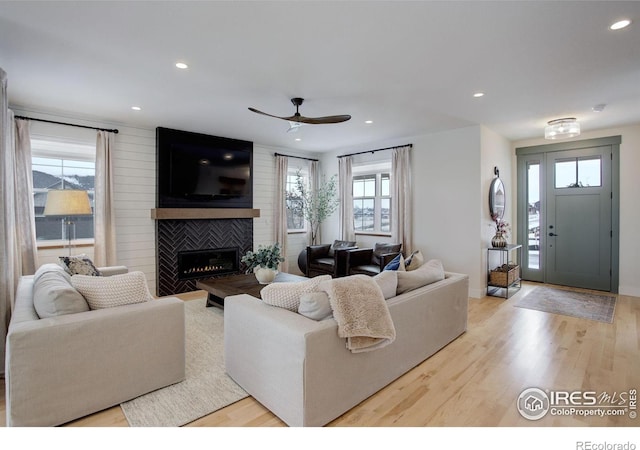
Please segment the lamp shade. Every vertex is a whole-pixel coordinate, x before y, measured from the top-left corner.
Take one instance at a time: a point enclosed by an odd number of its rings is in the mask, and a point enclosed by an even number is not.
[[[44,216],[64,216],[91,215],[92,213],[88,192],[84,190],[50,190],[47,194],[47,198],[44,211]]]
[[[548,122],[548,125],[545,129],[545,139],[553,140],[574,137],[580,135],[580,125],[575,118],[564,118],[553,120]]]

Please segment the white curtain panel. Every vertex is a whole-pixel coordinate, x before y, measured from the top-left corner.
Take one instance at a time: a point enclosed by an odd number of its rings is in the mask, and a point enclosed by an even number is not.
[[[355,241],[353,209],[353,191],[352,170],[353,158],[350,156],[345,156],[338,159],[339,173],[338,178],[340,197],[339,199],[340,203],[340,231],[342,240],[351,241]]]
[[[404,254],[408,256],[412,251],[413,244],[412,237],[412,189],[410,163],[410,154],[411,146],[408,145],[392,149],[392,198],[394,203],[392,205],[392,234],[394,242],[402,243],[402,250]]]
[[[276,155],[276,174],[275,197],[274,206],[274,222],[275,242],[279,243],[281,247],[281,254],[285,257],[285,261],[280,264],[280,272],[288,272],[288,261],[286,260],[287,242],[287,230],[286,191],[286,184],[288,169],[288,157],[281,155]]]
[[[311,161],[309,166],[310,176],[310,184],[311,192],[315,195],[317,193],[320,181],[319,178],[320,177],[319,170],[319,161]],[[316,237],[315,243],[312,240],[312,235],[311,231],[307,232],[309,245],[314,245],[322,243],[321,236],[321,227],[319,227]]]
[[[15,231],[15,185],[13,168],[15,164],[14,160],[13,127],[13,114],[8,110],[7,87],[7,73],[0,68],[0,253],[3,258],[0,269],[0,361],[5,362],[5,347],[7,330],[15,297],[15,291],[20,273],[19,249]],[[4,377],[5,369],[4,362],[0,366],[0,372]]]
[[[96,149],[95,184],[94,209],[94,263],[98,266],[107,266],[116,265],[116,249],[115,214],[113,188],[113,150],[115,139],[115,133],[101,130],[97,132]]]
[[[31,154],[30,121],[22,119],[15,119],[14,137],[15,159],[15,199],[16,231],[19,244],[19,256],[22,274],[34,274],[37,266],[37,251],[33,191],[32,161]]]

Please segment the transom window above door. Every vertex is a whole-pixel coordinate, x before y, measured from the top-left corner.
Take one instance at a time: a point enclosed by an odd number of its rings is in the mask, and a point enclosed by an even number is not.
[[[602,162],[600,156],[591,157],[575,158],[558,161],[555,164],[555,189],[582,187],[599,187],[602,185],[601,166]]]

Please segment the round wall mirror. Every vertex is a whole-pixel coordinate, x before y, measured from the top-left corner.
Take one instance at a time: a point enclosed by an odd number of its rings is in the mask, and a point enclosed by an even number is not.
[[[495,177],[492,181],[489,192],[489,206],[491,215],[493,219],[502,219],[505,213],[506,197],[504,185],[502,181],[499,177]]]

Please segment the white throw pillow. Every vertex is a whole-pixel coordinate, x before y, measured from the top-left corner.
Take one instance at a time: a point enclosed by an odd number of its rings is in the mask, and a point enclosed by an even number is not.
[[[52,270],[41,272],[34,283],[33,292],[33,301],[36,312],[41,319],[63,315],[89,311],[89,307],[86,300],[83,297],[70,283],[70,276],[62,269],[58,271]]]
[[[301,295],[300,304],[298,309],[298,313],[311,319],[319,321],[327,318],[332,315],[332,311],[329,298],[326,292],[312,292]]]
[[[261,290],[260,295],[264,303],[269,305],[283,308],[294,312],[298,311],[302,295],[306,293],[319,291],[317,287],[322,281],[331,280],[331,275],[322,275],[304,281],[296,282],[278,282],[272,283],[266,286]]]
[[[412,271],[422,266],[424,262],[424,258],[420,250],[416,250],[405,260],[405,265],[406,271]]]
[[[389,271],[384,271],[374,276],[373,278],[381,289],[385,300],[396,296],[396,293],[398,281],[398,271],[394,271],[388,270]]]
[[[149,291],[146,279],[144,273],[139,271],[133,271],[129,273],[107,277],[99,277],[83,275],[75,275],[71,277],[71,283],[84,297],[92,310],[121,306],[154,300]]]
[[[445,278],[444,270],[441,261],[433,259],[427,262],[417,269],[412,271],[397,272],[398,276],[397,295],[398,295],[441,280]]]

